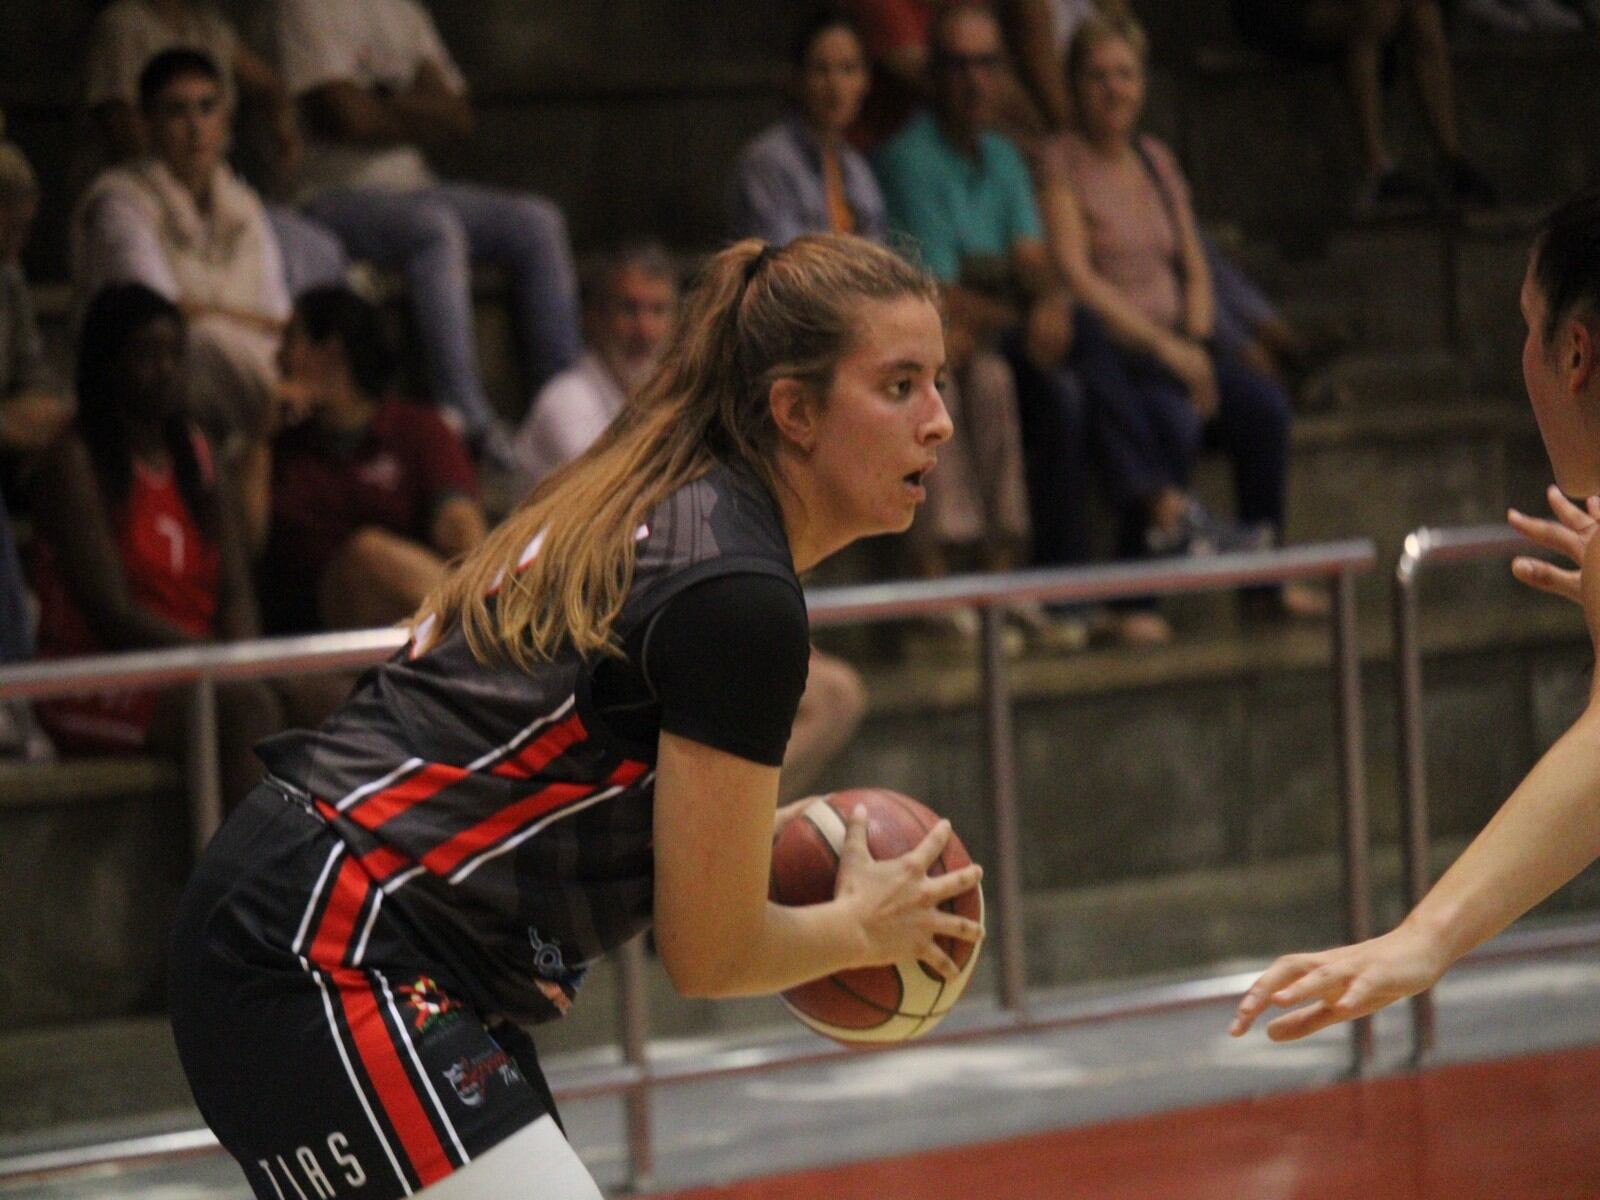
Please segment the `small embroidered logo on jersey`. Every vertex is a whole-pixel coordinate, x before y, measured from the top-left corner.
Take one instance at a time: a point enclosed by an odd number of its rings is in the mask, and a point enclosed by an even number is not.
[[[474,1058],[462,1058],[443,1070],[444,1077],[451,1085],[459,1099],[468,1107],[477,1108],[485,1103],[487,1086],[497,1079],[507,1087],[522,1082],[523,1077],[515,1063],[504,1050],[496,1049]]]
[[[420,1034],[428,1032],[444,1017],[460,1017],[462,1005],[443,991],[439,984],[430,977],[420,976],[412,984],[400,986],[397,990],[411,1011],[414,1029]]]

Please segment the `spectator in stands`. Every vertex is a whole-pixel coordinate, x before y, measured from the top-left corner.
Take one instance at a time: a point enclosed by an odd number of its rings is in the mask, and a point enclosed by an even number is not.
[[[206,436],[184,414],[184,324],[178,307],[141,283],[108,286],[91,301],[84,319],[77,363],[77,421],[46,451],[30,486],[29,505],[37,535],[32,577],[40,602],[39,656],[46,658],[185,645],[257,636],[257,618],[228,472],[217,470]],[[144,749],[181,756],[188,742],[189,688],[169,692],[102,694],[50,700],[37,706],[42,721],[61,750],[104,754]],[[284,702],[277,691],[259,682],[218,684],[220,755],[225,797],[237,801],[261,775],[250,747],[284,726]]]
[[[71,407],[47,365],[27,283],[19,261],[40,199],[37,179],[28,160],[14,143],[0,141],[0,453],[7,468],[27,468],[36,455],[52,443],[70,419]],[[0,492],[0,665],[32,658],[34,620],[5,498]],[[49,756],[48,743],[37,730],[30,707],[24,701],[0,705],[0,754],[21,754],[29,758]]]
[[[152,152],[136,162],[108,170],[93,183],[76,210],[73,226],[76,286],[85,300],[110,283],[141,282],[180,306],[189,324],[194,413],[213,436],[227,439],[231,459],[234,439],[246,443],[260,440],[277,381],[275,353],[291,308],[280,251],[260,198],[223,161],[228,117],[219,67],[209,56],[197,50],[175,49],[157,54],[141,75],[141,112]]]
[[[577,285],[562,214],[544,197],[437,180],[421,149],[469,137],[474,121],[466,84],[427,12],[416,0],[275,0],[276,29],[284,76],[307,130],[302,193],[312,215],[338,231],[354,254],[404,272],[435,400],[455,414],[469,443],[498,462],[509,456],[509,435],[492,411],[480,378],[472,321],[470,268],[474,261],[499,264],[510,277],[521,354],[532,397],[545,381],[574,362],[580,349]]]
[[[1076,128],[1060,136],[1044,153],[1043,187],[1053,254],[1083,306],[1076,354],[1092,398],[1098,437],[1120,512],[1119,549],[1124,556],[1195,549],[1204,542],[1219,548],[1244,548],[1204,514],[1189,492],[1194,463],[1207,433],[1222,445],[1233,461],[1240,519],[1248,526],[1282,535],[1291,404],[1283,389],[1216,340],[1215,296],[1186,181],[1167,146],[1137,131],[1145,96],[1145,34],[1132,18],[1093,17],[1080,27],[1069,52],[1067,76],[1074,98]],[[1163,619],[1151,610],[1129,616],[1132,639],[1157,643],[1171,637]],[[1288,613],[1325,612],[1325,597],[1296,587],[1273,593]]]
[[[516,496],[524,495],[563,464],[578,456],[602,433],[655,368],[677,312],[678,274],[667,250],[649,241],[624,248],[598,261],[583,290],[587,348],[573,365],[550,380],[538,394],[514,441]]]
[[[855,233],[881,243],[887,233],[882,196],[868,162],[844,139],[860,112],[870,81],[863,43],[852,19],[830,8],[812,17],[796,40],[792,57],[798,103],[795,113],[757,136],[742,152],[733,184],[734,237],[756,237],[780,246],[805,233]]]
[[[1391,154],[1384,127],[1382,68],[1388,46],[1402,33],[1408,36],[1411,66],[1431,134],[1440,152],[1445,197],[1454,204],[1491,206],[1498,201],[1493,186],[1462,154],[1456,119],[1453,75],[1440,0],[1232,0],[1235,23],[1245,41],[1266,52],[1296,61],[1341,61],[1361,143],[1365,174],[1355,206],[1361,214],[1421,207],[1435,203],[1437,196],[1431,182],[1400,167]]]
[[[1047,253],[1027,169],[1016,146],[993,130],[1005,63],[999,27],[993,15],[982,5],[961,2],[942,10],[931,29],[933,108],[916,116],[874,159],[893,228],[913,238],[925,266],[944,285],[948,319],[946,345],[952,372],[958,375],[979,350],[1005,343],[1020,407],[1027,487],[1016,462],[1017,418],[1008,389],[970,386],[962,393],[956,427],[968,435],[963,455],[960,437],[945,448],[936,478],[953,466],[966,467],[982,526],[971,531],[997,552],[1026,533],[1030,508],[1034,558],[1050,565],[1086,559],[1084,485],[1087,472],[1087,428],[1081,393],[1061,368],[1071,337],[1071,306]],[[1064,643],[1082,642],[1083,623],[1073,619],[1059,630]]]
[[[229,125],[236,112],[240,91],[267,109],[272,123],[277,160],[274,165],[279,182],[291,179],[298,168],[300,139],[293,106],[272,66],[244,43],[228,20],[208,0],[115,0],[99,14],[92,29],[86,67],[86,105],[106,152],[100,161],[114,165],[138,160],[153,152],[147,124],[141,121],[139,81],[149,62],[164,51],[185,48],[206,54],[217,66]],[[286,207],[271,204],[267,210],[282,248],[289,294],[342,277],[348,265],[341,243],[329,230]]]
[[[271,528],[260,578],[268,624],[278,631],[359,628],[389,624],[410,614],[427,592],[443,578],[449,561],[475,547],[485,535],[485,519],[476,498],[476,479],[464,445],[431,408],[399,400],[394,393],[395,357],[376,307],[343,286],[308,291],[299,298],[281,350],[286,396],[299,421],[279,435],[274,447]]]

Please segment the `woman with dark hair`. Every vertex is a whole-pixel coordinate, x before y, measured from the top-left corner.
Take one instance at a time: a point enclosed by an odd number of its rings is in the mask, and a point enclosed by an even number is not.
[[[476,476],[463,443],[431,408],[401,400],[395,393],[395,356],[377,308],[344,286],[308,290],[298,300],[280,352],[286,399],[299,423],[279,435],[273,448],[271,522],[259,578],[268,624],[275,631],[360,628],[392,623],[410,614],[425,595],[443,579],[447,562],[475,548],[484,537],[485,519],[478,502]]]
[[[90,303],[83,322],[77,366],[77,421],[46,452],[31,482],[30,509],[39,534],[32,576],[40,601],[39,655],[57,657],[256,637],[258,625],[238,523],[238,503],[227,477],[214,470],[209,443],[184,412],[185,324],[174,304],[139,283],[105,287]],[[179,755],[186,745],[188,689],[166,693],[147,692],[92,695],[45,701],[37,707],[42,722],[63,751],[110,752],[148,749]],[[231,683],[218,686],[220,748],[225,798],[237,802],[261,775],[249,747],[283,726],[283,707],[272,690],[259,683]]]
[[[866,159],[845,138],[859,114],[870,85],[869,68],[860,33],[851,18],[828,7],[813,15],[797,37],[791,58],[796,106],[792,115],[758,135],[741,153],[733,189],[734,235],[759,238],[780,245],[806,233],[854,233],[881,242],[887,234],[884,200]]]
[[[1453,962],[1501,931],[1600,856],[1600,691],[1597,685],[1578,720],[1546,753],[1479,836],[1408,916],[1391,932],[1358,944],[1324,952],[1283,956],[1262,974],[1240,1001],[1231,1032],[1241,1036],[1271,1006],[1293,1008],[1266,1027],[1273,1041],[1297,1039],[1337,1022],[1353,1019],[1430,988]],[[1570,559],[1578,569],[1565,569],[1531,556],[1514,559],[1512,572],[1524,583],[1581,605],[1596,652],[1600,651],[1600,444],[1600,191],[1588,191],[1553,212],[1535,241],[1520,300],[1527,327],[1522,373],[1556,482],[1547,495],[1557,520],[1536,519],[1511,510],[1510,524],[1539,546]],[[1581,509],[1566,497],[1589,497]]]
[[[364,678],[347,704],[315,732],[291,733],[260,746],[269,776],[212,842],[176,920],[171,1000],[177,1045],[202,1113],[264,1200],[297,1190],[383,1199],[404,1195],[595,1200],[600,1194],[562,1135],[531,1039],[514,1023],[551,1020],[569,1009],[589,963],[653,924],[663,967],[682,994],[707,997],[766,994],[846,968],[916,957],[946,978],[956,969],[937,937],[977,940],[982,928],[937,906],[978,882],[977,867],[927,877],[950,833],[943,821],[907,856],[875,863],[866,849],[865,812],[852,814],[833,902],[790,909],[767,902],[774,825],[780,762],[805,679],[810,634],[798,575],[856,538],[908,528],[950,423],[937,387],[945,357],[936,283],[890,252],[862,239],[819,235],[776,249],[750,239],[717,254],[690,295],[659,370],[591,449],[546,479],[419,607],[408,646]]]

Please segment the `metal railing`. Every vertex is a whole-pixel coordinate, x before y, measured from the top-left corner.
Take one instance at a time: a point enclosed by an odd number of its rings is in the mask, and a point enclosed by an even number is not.
[[[1392,589],[1395,649],[1393,664],[1397,702],[1401,799],[1401,867],[1404,902],[1408,910],[1421,901],[1431,886],[1431,822],[1426,773],[1427,751],[1423,706],[1422,658],[1418,590],[1426,568],[1507,558],[1520,553],[1539,553],[1539,548],[1503,524],[1439,529],[1422,527],[1407,536],[1395,569]],[[1588,929],[1552,934],[1537,931],[1506,935],[1468,957],[1476,960],[1540,954],[1573,946],[1600,944],[1600,925]],[[1411,998],[1411,1061],[1420,1067],[1433,1052],[1436,1042],[1436,1012],[1431,990]]]
[[[1356,941],[1371,935],[1369,856],[1355,580],[1377,564],[1374,544],[1365,539],[1247,554],[823,589],[807,597],[814,626],[877,623],[975,608],[982,616],[979,646],[994,854],[988,875],[996,902],[990,942],[998,959],[998,1013],[940,1031],[914,1045],[1005,1036],[1217,1002],[1242,990],[1250,976],[1228,976],[1118,994],[1089,1004],[1032,1012],[1027,1003],[1012,703],[1002,628],[1006,609],[1021,603],[1092,603],[1135,597],[1207,592],[1302,581],[1329,581],[1333,590],[1330,620],[1341,814],[1345,936]],[[83,692],[190,683],[195,687],[196,734],[215,739],[215,685],[220,681],[343,669],[379,662],[405,643],[400,630],[375,630],[34,664],[0,670],[0,698],[42,698]],[[818,1062],[861,1053],[808,1043],[662,1064],[650,1060],[642,943],[637,938],[619,951],[620,1065],[563,1081],[556,1093],[565,1097],[621,1095],[625,1106],[631,1184],[647,1187],[653,1167],[649,1098],[654,1088]],[[105,1148],[87,1147],[0,1165],[0,1179],[59,1172],[87,1165],[196,1152],[191,1134],[116,1144],[108,1161]],[[221,808],[214,739],[201,748],[190,768],[195,831],[202,842],[214,830]],[[1372,1024],[1364,1019],[1351,1025],[1351,1071],[1360,1074],[1372,1059]]]

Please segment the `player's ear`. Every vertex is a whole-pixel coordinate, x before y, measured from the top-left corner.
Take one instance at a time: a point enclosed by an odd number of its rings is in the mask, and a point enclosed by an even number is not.
[[[774,381],[769,390],[769,403],[774,421],[781,438],[804,453],[808,453],[815,447],[820,409],[810,388],[797,379],[786,377]]]
[[[1596,360],[1597,350],[1600,350],[1596,325],[1586,320],[1572,319],[1567,322],[1563,338],[1563,357],[1562,366],[1570,394],[1576,396],[1588,392],[1600,372],[1600,364]]]

